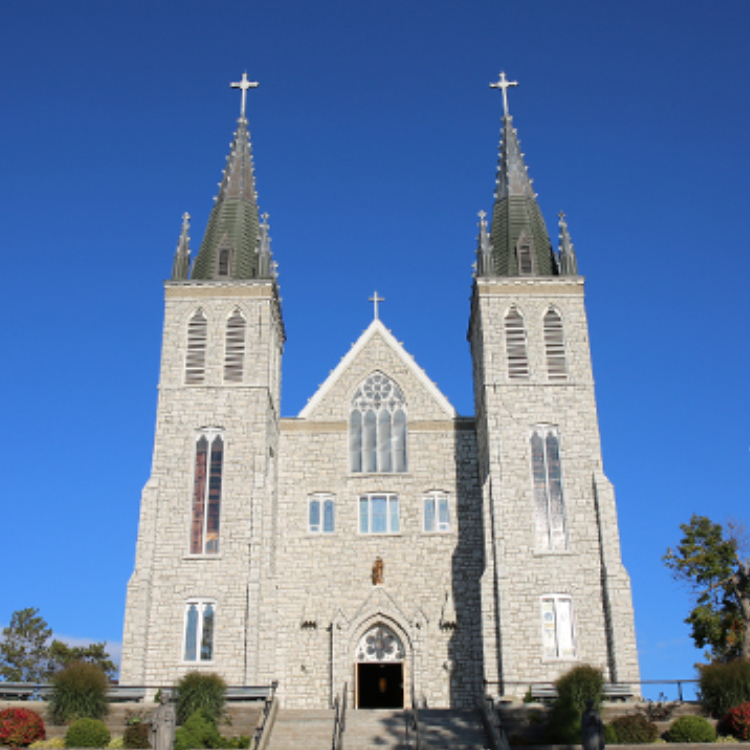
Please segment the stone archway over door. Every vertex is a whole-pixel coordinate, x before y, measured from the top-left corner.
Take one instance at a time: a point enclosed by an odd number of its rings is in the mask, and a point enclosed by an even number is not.
[[[356,708],[404,708],[404,673],[405,651],[401,640],[391,629],[381,623],[368,630],[359,641],[355,653],[356,687]]]

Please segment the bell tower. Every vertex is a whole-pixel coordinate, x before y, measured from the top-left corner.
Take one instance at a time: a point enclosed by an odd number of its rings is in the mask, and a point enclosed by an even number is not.
[[[485,568],[481,585],[485,678],[501,691],[512,692],[515,680],[551,681],[579,662],[603,667],[606,681],[638,680],[639,676],[629,578],[621,561],[614,492],[603,471],[584,297],[584,285],[564,216],[560,217],[560,250],[553,251],[508,107],[508,89],[518,85],[502,75],[491,87],[501,90],[504,106],[496,190],[490,223],[481,212],[468,337],[472,353],[479,466],[485,535]]]
[[[135,569],[128,586],[121,674],[123,684],[169,685],[186,672],[203,666],[221,674],[229,684],[255,684],[270,680],[271,666],[264,664],[257,624],[261,618],[262,583],[273,568],[273,523],[276,501],[281,365],[284,333],[275,267],[271,257],[268,215],[259,216],[250,138],[245,110],[247,91],[258,86],[245,76],[234,86],[242,91],[241,113],[220,186],[199,251],[191,267],[189,216],[185,214],[170,281],[165,282],[165,312],[156,431],[151,475],[143,491]],[[215,624],[220,623],[221,637],[217,637]]]

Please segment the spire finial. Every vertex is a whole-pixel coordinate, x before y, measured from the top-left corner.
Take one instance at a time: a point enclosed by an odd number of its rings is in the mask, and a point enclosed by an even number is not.
[[[559,253],[560,271],[562,275],[573,276],[578,275],[577,259],[573,244],[571,240],[564,212],[560,211],[559,216],[559,225],[560,229],[559,238]]]
[[[232,82],[229,87],[241,89],[242,93],[241,104],[241,118],[245,120],[246,104],[246,97],[247,91],[251,88],[257,88],[260,83],[249,81],[249,80],[245,71],[240,82]]]
[[[508,87],[515,87],[519,85],[517,81],[508,81],[504,72],[501,72],[497,83],[490,83],[490,88],[501,89],[503,97],[504,113],[505,118],[509,116],[509,111],[507,91]]]
[[[369,298],[369,302],[370,301],[374,303],[374,320],[379,320],[379,310],[378,306],[379,302],[385,301],[385,299],[379,296],[376,290],[373,297]]]

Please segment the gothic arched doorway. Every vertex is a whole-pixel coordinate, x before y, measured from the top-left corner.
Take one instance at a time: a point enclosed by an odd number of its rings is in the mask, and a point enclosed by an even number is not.
[[[381,623],[367,630],[360,640],[355,651],[357,696],[357,708],[404,708],[404,647],[398,636],[389,628]]]

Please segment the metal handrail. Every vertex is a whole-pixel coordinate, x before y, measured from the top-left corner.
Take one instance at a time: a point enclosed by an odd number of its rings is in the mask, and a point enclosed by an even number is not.
[[[268,722],[271,715],[276,704],[275,692],[278,686],[278,681],[273,681],[270,686],[270,694],[265,698],[264,705],[260,720],[256,725],[251,741],[249,750],[259,750],[267,744],[268,736],[272,727],[272,722]]]
[[[683,685],[692,684],[697,684],[701,681],[696,678],[691,679],[657,679],[618,681],[607,683],[607,685],[627,687],[637,685],[676,685],[678,690],[679,701],[684,702]],[[484,683],[486,688],[492,685],[500,687],[511,686],[520,686],[528,688],[536,685],[541,686],[554,686],[553,682],[545,682],[530,680],[513,681],[507,680],[486,680],[485,678]]]

